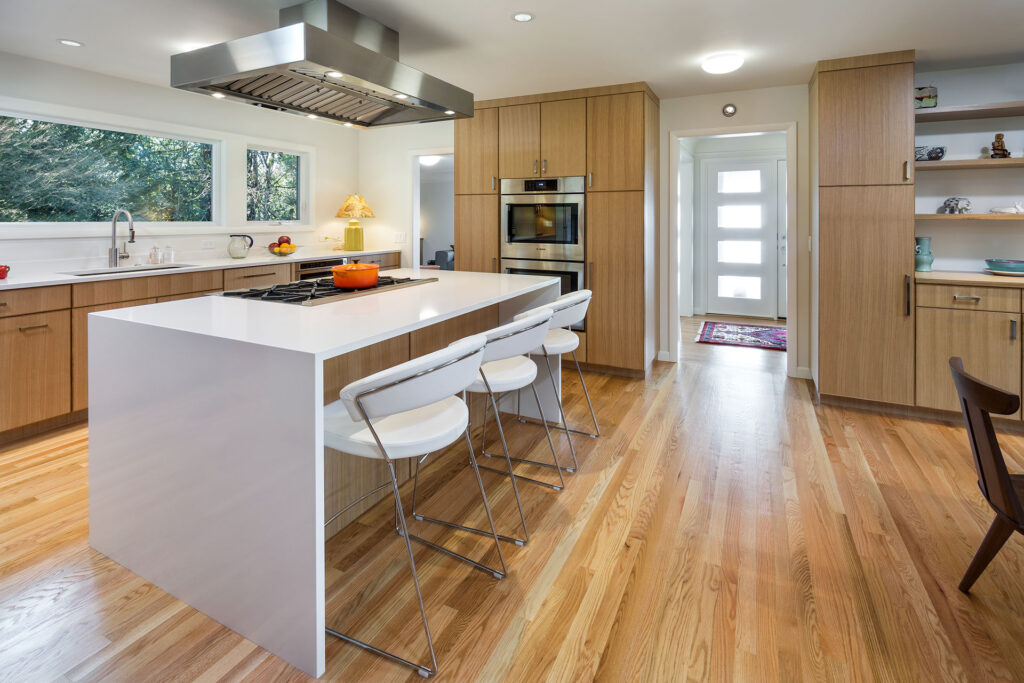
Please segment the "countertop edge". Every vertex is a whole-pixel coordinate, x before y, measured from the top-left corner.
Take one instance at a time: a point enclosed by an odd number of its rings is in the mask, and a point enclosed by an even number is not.
[[[931,272],[915,272],[915,283],[928,284],[939,284],[962,285],[994,287],[1024,289],[1024,277],[1000,276],[982,272],[933,271]]]

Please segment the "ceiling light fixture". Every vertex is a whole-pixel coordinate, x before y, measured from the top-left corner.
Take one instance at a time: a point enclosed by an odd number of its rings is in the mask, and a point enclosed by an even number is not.
[[[455,114],[456,113],[452,110],[447,110],[444,112],[445,114],[450,116]]]
[[[743,65],[744,61],[743,57],[735,53],[722,53],[707,57],[701,62],[701,67],[705,72],[716,75],[729,73],[737,70]]]
[[[58,39],[57,42],[62,45],[70,47],[82,47],[83,43],[75,40],[69,39]]]
[[[313,114],[306,114],[307,118],[312,119],[317,119],[318,117],[317,115]]]
[[[326,76],[330,78],[342,78],[343,76],[342,72],[336,71],[329,71],[325,73],[325,77]]]
[[[441,156],[432,155],[419,156],[419,161],[422,166],[432,167],[439,163],[442,159]]]
[[[396,100],[397,99],[404,100],[408,98],[408,95],[401,93],[399,93],[395,95]]]
[[[730,103],[723,106],[722,110],[722,114],[726,117],[732,117],[737,113],[737,109],[736,105]]]
[[[212,92],[212,97],[219,99],[223,99],[226,98],[226,95],[222,93],[218,92],[214,92],[213,94]]]
[[[531,14],[526,12],[518,12],[512,15],[512,19],[517,22],[523,23],[531,21],[535,17]]]

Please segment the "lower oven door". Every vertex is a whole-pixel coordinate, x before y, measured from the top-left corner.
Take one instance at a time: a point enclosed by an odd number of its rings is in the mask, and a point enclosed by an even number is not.
[[[511,259],[503,258],[501,262],[502,272],[513,274],[538,275],[560,278],[560,294],[565,294],[587,288],[584,279],[584,264],[580,262],[548,261],[521,259]],[[585,330],[585,320],[572,326],[572,329],[581,331]]]

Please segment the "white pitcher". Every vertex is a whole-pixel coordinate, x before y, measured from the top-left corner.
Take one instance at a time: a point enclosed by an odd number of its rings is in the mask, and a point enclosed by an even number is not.
[[[255,242],[251,236],[243,234],[232,234],[229,243],[227,250],[231,257],[237,259],[242,259],[247,257],[248,252]]]

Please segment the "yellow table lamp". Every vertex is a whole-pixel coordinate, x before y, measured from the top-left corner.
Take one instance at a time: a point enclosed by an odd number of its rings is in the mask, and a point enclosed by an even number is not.
[[[373,211],[362,196],[355,194],[351,194],[346,199],[335,216],[339,218],[349,218],[349,225],[345,228],[343,249],[350,251],[357,251],[364,249],[363,229],[359,222],[359,218],[376,217]]]

